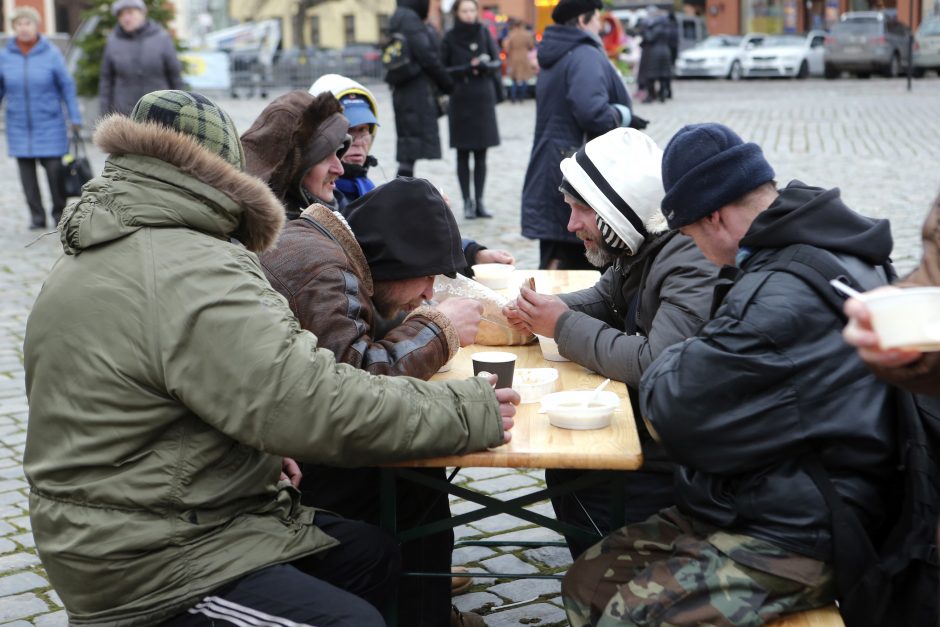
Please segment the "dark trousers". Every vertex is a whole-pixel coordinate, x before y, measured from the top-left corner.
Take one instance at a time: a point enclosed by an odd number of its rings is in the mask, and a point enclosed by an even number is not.
[[[46,225],[46,215],[43,207],[36,169],[36,161],[40,163],[45,170],[52,197],[52,215],[54,223],[58,223],[66,204],[63,170],[61,161],[61,157],[46,157],[42,158],[17,158],[21,184],[30,210],[32,226]]]
[[[474,162],[473,171],[473,197],[478,201],[482,201],[487,171],[486,162],[486,149],[469,151],[471,150],[467,150],[457,149],[457,174],[462,196],[465,201],[471,198],[470,183],[470,156],[472,153]]]
[[[375,468],[335,468],[305,464],[301,486],[303,504],[330,510],[347,518],[378,524],[380,515],[379,470]],[[399,625],[411,627],[437,627],[449,625],[451,609],[450,579],[446,577],[421,578],[407,577],[401,579],[398,610]],[[421,524],[451,518],[447,495],[406,480],[396,482],[397,506],[397,523],[400,529],[407,529]],[[400,545],[402,568],[405,571],[450,572],[454,539],[453,530],[448,530]],[[445,469],[427,468],[416,471],[436,478],[444,478]]]
[[[524,81],[517,81],[513,80],[511,84],[510,91],[510,98],[511,102],[520,102],[525,99],[527,88],[527,83]]]
[[[540,262],[539,269],[579,270],[596,269],[586,258],[584,244],[580,242],[566,242],[550,240],[540,240]]]
[[[292,563],[267,567],[224,586],[204,598],[192,608],[164,623],[167,627],[195,627],[230,624],[237,625],[285,625],[287,621],[319,627],[382,627],[386,624],[381,614],[395,596],[400,564],[398,551],[393,539],[379,529],[358,521],[349,521],[326,513],[318,513],[314,522],[324,531],[340,541],[340,545]]]
[[[641,471],[624,472],[623,494],[624,498],[624,525],[641,522],[663,509],[674,505],[673,472]],[[605,537],[613,531],[609,506],[610,498],[610,487],[604,483],[579,490],[573,493],[551,499],[557,520],[593,530],[595,526]],[[572,480],[591,471],[577,470],[547,469],[545,473],[546,484],[550,487]],[[575,560],[596,542],[586,541],[566,535],[565,539]]]

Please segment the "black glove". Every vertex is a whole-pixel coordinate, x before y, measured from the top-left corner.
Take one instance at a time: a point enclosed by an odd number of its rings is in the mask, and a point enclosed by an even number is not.
[[[633,114],[630,122],[628,126],[637,130],[643,130],[648,126],[649,122],[648,120],[642,118],[635,114]]]

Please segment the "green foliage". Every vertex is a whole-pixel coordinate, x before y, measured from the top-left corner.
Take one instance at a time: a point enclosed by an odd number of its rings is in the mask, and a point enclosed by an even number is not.
[[[77,44],[82,53],[77,65],[76,73],[74,77],[79,96],[97,97],[101,63],[108,35],[117,25],[117,18],[111,14],[111,2],[97,4],[82,13],[83,20],[96,24]],[[168,0],[143,0],[148,9],[147,18],[167,28],[174,15],[172,6]],[[183,50],[178,39],[173,38],[178,52]]]

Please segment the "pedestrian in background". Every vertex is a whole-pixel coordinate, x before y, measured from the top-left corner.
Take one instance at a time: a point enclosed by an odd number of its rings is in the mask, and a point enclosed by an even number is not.
[[[503,42],[503,48],[506,53],[509,76],[512,82],[509,95],[511,103],[522,102],[525,98],[528,81],[535,75],[535,70],[529,56],[535,45],[534,38],[521,21],[513,21],[510,32]]]
[[[9,154],[17,160],[22,187],[31,215],[31,229],[46,228],[46,217],[36,173],[37,159],[45,170],[52,198],[52,218],[58,224],[66,203],[61,157],[68,152],[68,137],[61,103],[66,104],[73,131],[81,128],[81,117],[76,97],[75,85],[66,68],[62,54],[44,37],[39,35],[40,17],[37,11],[30,7],[18,7],[12,11],[11,20],[15,35],[0,52],[0,101],[6,96],[6,134]]]
[[[644,103],[650,103],[657,99],[662,102],[671,97],[672,55],[671,48],[671,29],[668,17],[656,9],[651,15],[643,30],[643,58],[644,77],[647,91]]]
[[[128,115],[142,96],[153,91],[172,89],[182,89],[181,67],[172,38],[162,26],[147,18],[147,8],[142,0],[116,0],[112,5],[111,11],[118,21],[118,25],[108,37],[103,55],[99,80],[100,114],[104,115],[112,112]]]
[[[601,0],[561,0],[552,11],[553,25],[546,28],[538,53],[540,73],[536,89],[536,122],[533,145],[523,187],[521,220],[523,237],[540,240],[540,269],[595,269],[585,257],[585,247],[576,235],[567,231],[570,209],[558,191],[562,176],[559,165],[564,158],[573,154],[587,141],[618,127],[644,128],[647,122],[632,114],[630,99],[621,77],[604,52],[599,35],[601,24],[599,11],[602,7]]]
[[[491,218],[492,214],[484,208],[483,195],[486,176],[486,153],[488,148],[499,145],[500,141],[495,108],[501,92],[499,50],[490,33],[479,20],[479,8],[477,0],[457,0],[453,7],[454,27],[444,35],[441,58],[455,83],[455,87],[450,99],[449,114],[450,145],[457,150],[457,173],[463,199],[465,219]],[[473,197],[470,191],[470,156],[472,152],[473,158]]]
[[[408,60],[402,67],[386,73],[385,80],[391,87],[397,137],[396,158],[399,163],[398,176],[414,176],[414,163],[419,159],[441,159],[441,149],[437,119],[440,113],[437,93],[448,94],[453,90],[453,84],[439,57],[439,44],[434,41],[425,22],[429,8],[429,0],[398,0],[396,9],[389,20],[389,33],[401,36],[406,43]]]

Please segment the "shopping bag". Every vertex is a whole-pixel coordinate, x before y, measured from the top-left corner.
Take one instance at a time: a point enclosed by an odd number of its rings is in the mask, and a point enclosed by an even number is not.
[[[83,141],[78,133],[74,133],[71,140],[69,153],[63,157],[64,185],[66,196],[71,197],[76,197],[81,195],[83,185],[93,177],[92,170]]]

